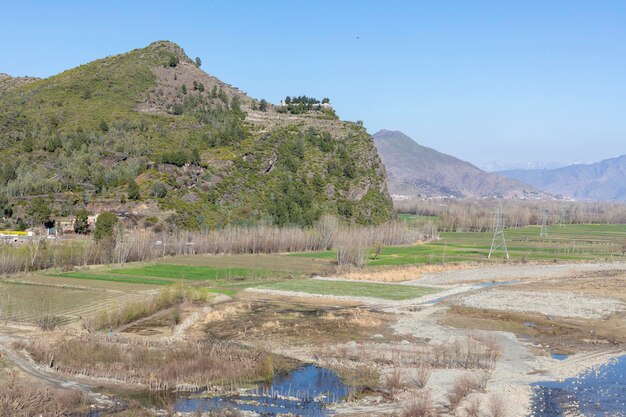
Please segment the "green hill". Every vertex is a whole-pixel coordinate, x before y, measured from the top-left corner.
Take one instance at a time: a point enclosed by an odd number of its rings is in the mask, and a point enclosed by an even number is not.
[[[148,216],[189,229],[263,221],[278,224],[311,224],[323,213],[335,213],[357,223],[379,223],[392,217],[392,207],[385,183],[385,172],[370,136],[357,124],[339,121],[332,110],[321,106],[294,114],[286,109],[253,99],[241,91],[204,72],[177,45],[161,40],[141,49],[91,62],[46,79],[10,83],[0,96],[0,202],[10,223],[20,217],[31,223],[37,222],[42,201],[51,207],[53,217],[69,215],[84,207],[93,212],[112,209],[127,211],[139,219]]]

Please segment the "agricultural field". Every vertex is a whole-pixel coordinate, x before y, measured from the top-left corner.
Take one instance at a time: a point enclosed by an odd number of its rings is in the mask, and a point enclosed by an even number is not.
[[[353,297],[371,297],[389,300],[400,300],[414,298],[434,292],[433,289],[382,284],[308,280],[312,276],[330,274],[336,261],[336,251],[293,253],[292,254],[192,256],[169,257],[159,262],[94,267],[71,271],[50,270],[33,273],[0,284],[0,319],[34,324],[43,314],[56,315],[64,322],[76,321],[82,312],[110,306],[129,297],[140,298],[163,287],[179,283],[202,287],[208,292],[233,296],[248,287]],[[539,227],[512,228],[505,231],[511,261],[623,260],[626,241],[626,225],[569,225],[565,227],[551,226],[547,237],[539,238]],[[370,250],[366,268],[398,266],[414,264],[438,264],[486,261],[492,238],[491,233],[469,233],[445,232],[436,241],[408,246],[389,246]],[[500,250],[490,262],[501,262],[503,254]]]
[[[10,321],[27,324],[36,324],[44,318],[54,316],[58,324],[66,324],[77,320],[82,316],[90,314],[96,310],[109,309],[127,303],[146,298],[148,294],[136,293],[124,293],[117,291],[107,291],[83,288],[72,288],[44,285],[38,285],[23,283],[0,282],[0,320],[5,323]]]
[[[548,228],[548,237],[540,237],[540,227],[534,226],[506,229],[505,234],[511,261],[546,261],[559,260],[563,261],[584,260],[623,260],[626,243],[626,225],[568,225],[564,227],[552,226]],[[385,247],[378,253],[371,249],[367,262],[368,266],[385,266],[436,263],[476,262],[486,260],[490,249],[492,238],[492,232],[442,232],[438,240],[420,245]],[[333,259],[337,256],[335,251],[292,254],[291,257],[306,257],[314,259]],[[493,261],[503,260],[504,252],[498,251],[492,257]]]

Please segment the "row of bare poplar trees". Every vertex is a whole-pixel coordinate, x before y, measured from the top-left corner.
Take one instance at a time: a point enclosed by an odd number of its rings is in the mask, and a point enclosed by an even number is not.
[[[402,222],[392,222],[376,226],[365,226],[343,225],[334,216],[323,216],[314,227],[309,228],[265,226],[237,227],[197,232],[179,231],[173,233],[146,231],[119,232],[114,241],[98,242],[88,239],[62,240],[52,242],[42,238],[21,246],[8,246],[0,247],[0,274],[8,274],[26,271],[53,268],[62,268],[67,269],[77,266],[154,260],[169,256],[200,254],[249,254],[315,251],[336,248],[343,254],[355,247],[361,252],[375,245],[397,245],[414,243],[422,237],[419,231],[411,230]],[[339,263],[349,260],[338,259]]]
[[[399,212],[427,216],[432,216],[438,218],[436,222],[440,230],[465,232],[470,231],[487,231],[493,227],[495,209],[501,202],[504,213],[504,217],[507,227],[520,227],[541,224],[545,210],[548,224],[626,224],[626,204],[607,202],[512,200],[497,201],[493,199],[477,200],[466,200],[448,199],[446,200],[410,200],[398,201],[394,204]]]

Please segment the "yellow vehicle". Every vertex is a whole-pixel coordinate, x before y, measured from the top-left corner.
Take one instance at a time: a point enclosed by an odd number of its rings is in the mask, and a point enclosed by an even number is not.
[[[30,234],[29,232],[23,231],[4,230],[0,230],[0,236],[29,236]]]

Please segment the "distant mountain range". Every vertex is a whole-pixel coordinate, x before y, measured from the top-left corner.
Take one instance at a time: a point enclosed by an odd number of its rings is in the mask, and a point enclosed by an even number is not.
[[[375,144],[386,168],[388,179],[387,184],[392,197],[396,199],[411,197],[420,197],[429,198],[438,197],[475,198],[496,197],[526,199],[552,198],[548,194],[540,192],[533,187],[516,180],[483,171],[470,163],[419,144],[401,132],[397,131],[381,130],[373,135]]]
[[[575,164],[588,163],[587,161],[554,162],[535,161],[531,161],[520,163],[511,163],[500,161],[491,161],[486,163],[476,164],[479,168],[487,172],[493,172],[517,170],[544,169],[554,169]]]
[[[500,171],[498,174],[530,184],[543,191],[557,195],[561,195],[577,199],[611,201],[626,201],[626,154],[619,157],[605,160],[591,164],[579,164],[553,169],[519,170]]]

